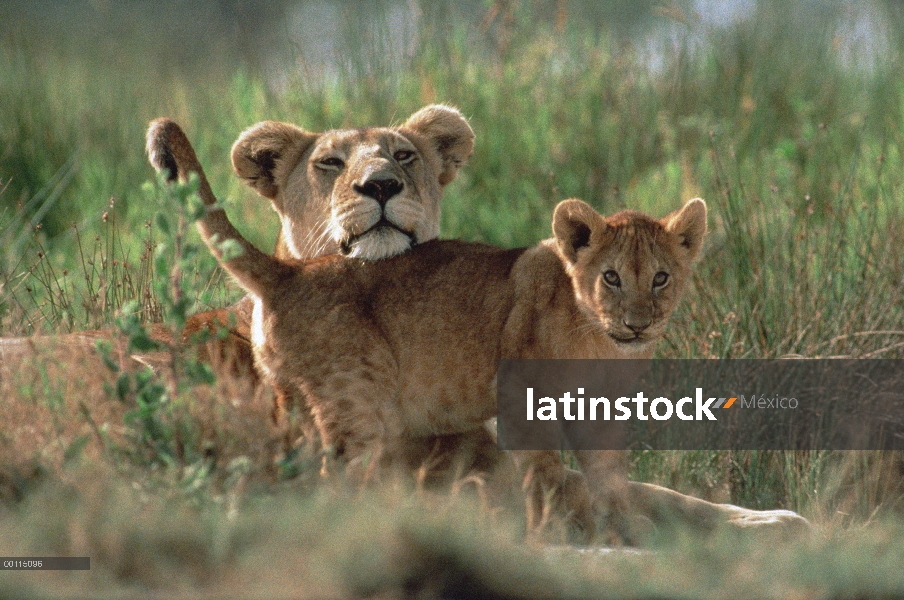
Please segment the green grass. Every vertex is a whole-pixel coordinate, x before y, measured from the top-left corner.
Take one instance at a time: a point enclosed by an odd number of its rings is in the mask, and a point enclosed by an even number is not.
[[[871,69],[844,68],[832,8],[804,11],[797,5],[761,1],[748,20],[718,29],[692,17],[656,17],[655,25],[676,29],[680,41],[654,70],[615,28],[598,30],[574,12],[559,27],[524,4],[485,26],[423,19],[420,40],[398,70],[367,41],[346,32],[345,45],[352,59],[333,80],[312,81],[287,68],[280,85],[215,45],[171,63],[145,30],[76,39],[54,30],[39,36],[7,19],[0,26],[0,334],[21,335],[110,327],[129,301],[145,322],[178,317],[163,284],[175,259],[171,239],[159,227],[160,199],[141,190],[153,176],[143,151],[145,126],[153,117],[168,115],[185,126],[217,194],[229,202],[232,218],[259,246],[272,247],[278,225],[269,208],[231,173],[228,150],[242,129],[264,119],[288,120],[311,130],[398,122],[430,101],[450,103],[464,111],[477,135],[474,156],[443,199],[443,235],[510,246],[531,244],[549,235],[552,206],[565,197],[582,197],[604,213],[631,207],[661,216],[695,195],[708,200],[711,231],[692,286],[658,352],[667,358],[904,357],[904,269],[899,240],[904,227],[904,85],[900,15],[889,8],[889,49]],[[96,357],[76,379],[50,365],[20,380],[0,380],[5,399],[0,437],[0,493],[6,554],[91,554],[96,567],[90,574],[14,574],[0,589],[37,597],[55,590],[155,589],[216,594],[256,585],[261,594],[287,589],[301,595],[389,593],[405,589],[450,590],[471,581],[487,594],[620,597],[786,597],[793,593],[824,597],[900,595],[901,472],[897,456],[875,452],[634,452],[631,477],[754,508],[791,508],[817,523],[817,535],[803,546],[755,551],[726,544],[683,549],[679,558],[563,554],[552,558],[521,545],[517,518],[496,514],[471,495],[393,497],[384,489],[362,497],[321,487],[311,456],[281,456],[264,401],[244,401],[240,391],[207,386],[190,373],[163,392],[132,377],[104,371]],[[188,312],[227,304],[239,296],[204,251],[183,255]],[[128,380],[122,395],[103,387]]]

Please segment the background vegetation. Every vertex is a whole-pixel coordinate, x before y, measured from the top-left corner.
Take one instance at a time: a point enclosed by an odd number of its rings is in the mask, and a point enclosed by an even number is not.
[[[904,110],[904,18],[897,3],[791,2],[599,3],[559,2],[379,3],[276,2],[116,3],[9,2],[0,7],[0,334],[67,333],[113,325],[127,304],[136,321],[158,322],[238,298],[205,251],[173,254],[171,206],[141,186],[153,177],[142,148],[147,121],[166,114],[184,125],[216,190],[250,238],[270,248],[278,225],[265,204],[231,174],[228,151],[241,130],[262,119],[288,120],[310,129],[397,123],[428,102],[451,103],[466,113],[478,137],[473,158],[444,196],[443,236],[522,246],[548,236],[552,206],[565,197],[581,197],[605,213],[628,207],[662,215],[697,195],[709,202],[711,233],[692,288],[658,354],[664,357],[822,357],[901,358],[904,353],[904,262],[901,258]],[[267,406],[214,386],[189,369],[176,386],[112,372],[60,373],[38,366],[35,374],[0,380],[4,396],[0,429],[1,554],[91,554],[90,574],[15,574],[8,590],[167,589],[178,591],[288,590],[290,595],[395,593],[460,594],[473,589],[491,598],[557,594],[643,597],[768,596],[849,597],[901,594],[900,461],[881,453],[638,452],[631,455],[634,478],[753,508],[796,509],[817,524],[817,535],[802,547],[761,551],[716,542],[661,556],[532,552],[523,548],[514,525],[466,495],[392,497],[382,491],[353,499],[318,485],[311,457],[281,455],[267,424]],[[190,305],[174,305],[165,278],[176,261],[185,266],[182,284]]]

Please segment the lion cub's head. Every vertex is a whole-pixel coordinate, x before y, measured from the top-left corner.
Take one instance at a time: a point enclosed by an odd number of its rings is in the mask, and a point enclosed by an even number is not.
[[[374,260],[401,253],[415,244],[436,238],[439,233],[441,196],[443,187],[452,181],[473,150],[474,134],[464,117],[456,109],[433,104],[420,110],[399,127],[380,127],[311,133],[289,124],[269,121],[260,123],[243,132],[233,147],[232,159],[235,172],[263,196],[271,200],[281,219],[281,247],[278,252],[296,258],[305,258],[338,252],[351,256]]]
[[[668,319],[681,297],[706,232],[706,204],[699,198],[690,201],[682,208],[659,220],[629,209],[605,218],[579,200],[564,201],[558,205],[552,219],[556,246],[572,279],[578,306],[613,340],[620,351],[626,354],[633,354],[652,350],[652,346],[662,336]]]

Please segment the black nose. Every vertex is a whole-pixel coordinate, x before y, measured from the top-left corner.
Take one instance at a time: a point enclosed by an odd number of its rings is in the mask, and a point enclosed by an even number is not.
[[[636,334],[638,334],[642,332],[650,326],[651,322],[647,320],[639,320],[632,322],[624,318],[623,324]]]
[[[402,182],[390,177],[391,178],[376,178],[370,179],[361,184],[355,184],[354,188],[356,192],[371,198],[383,205],[390,199],[402,191],[404,186]]]

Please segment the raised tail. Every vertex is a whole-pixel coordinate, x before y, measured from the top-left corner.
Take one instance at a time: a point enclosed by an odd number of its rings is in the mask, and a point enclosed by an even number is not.
[[[197,173],[200,180],[199,196],[208,208],[204,215],[197,223],[198,231],[223,268],[229,272],[247,292],[262,298],[266,297],[280,279],[285,276],[290,267],[253,246],[230,222],[223,208],[219,206],[193,148],[181,128],[169,118],[158,118],[151,122],[147,134],[147,150],[151,164],[159,171],[165,173],[168,180],[187,182],[191,173]],[[230,240],[238,244],[242,251],[238,253],[230,252],[227,261],[223,254],[224,243]]]

